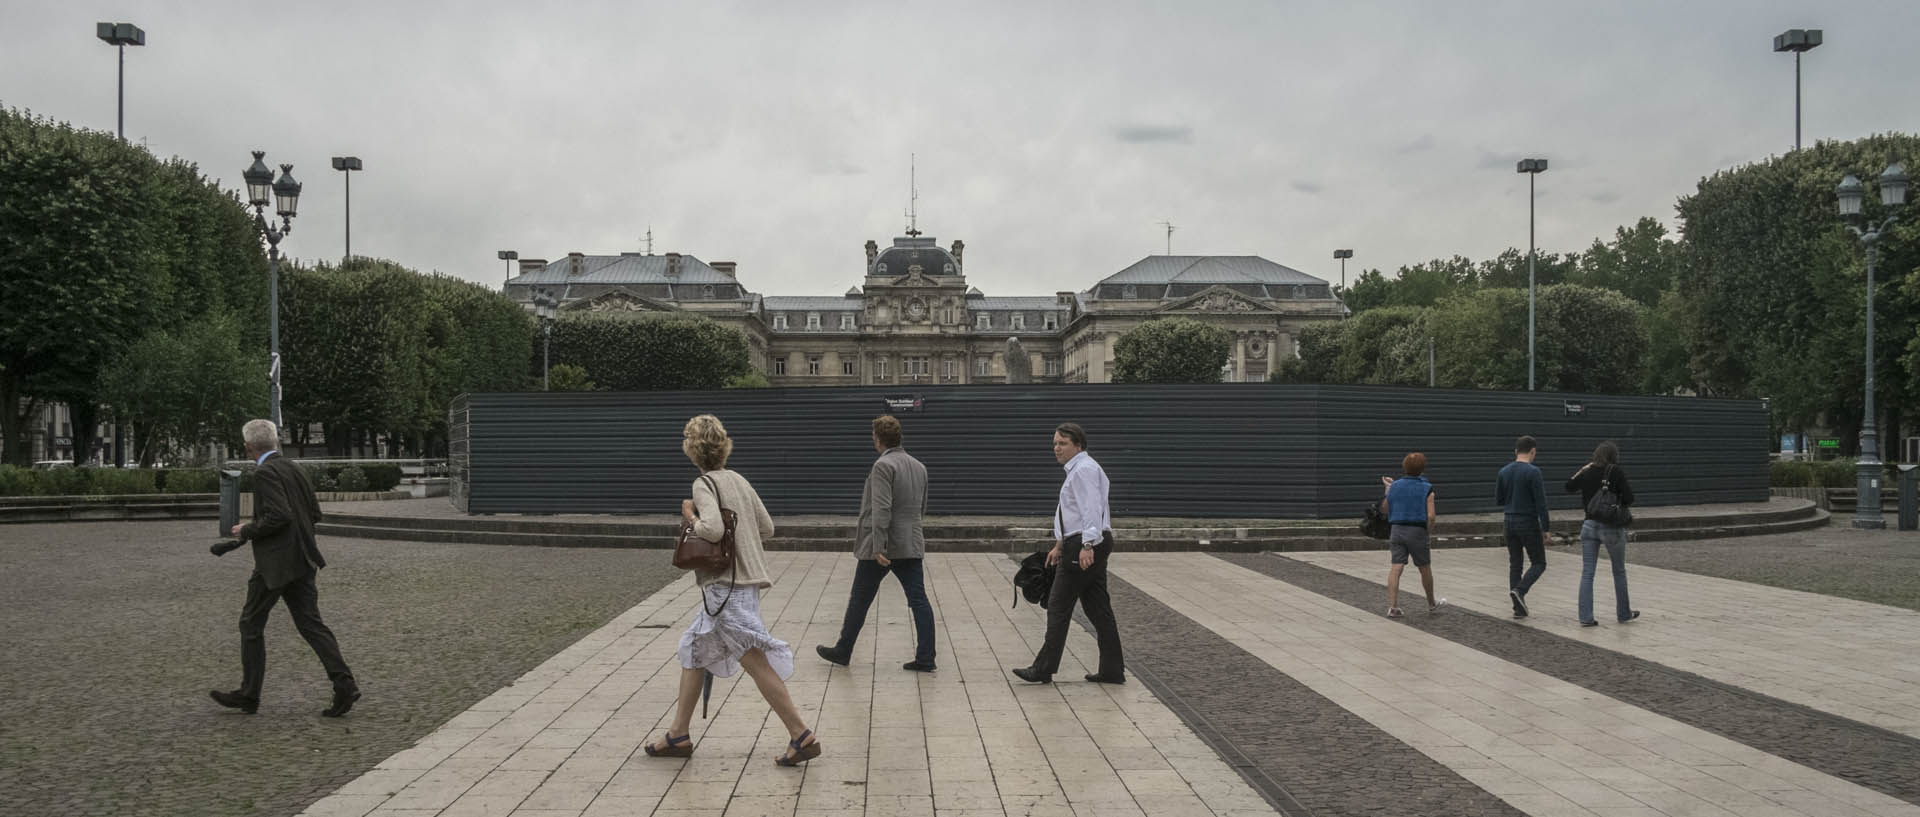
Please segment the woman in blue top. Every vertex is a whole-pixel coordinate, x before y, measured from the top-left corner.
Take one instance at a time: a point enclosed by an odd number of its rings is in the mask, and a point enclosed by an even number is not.
[[[1430,533],[1435,519],[1433,486],[1423,476],[1427,460],[1423,453],[1415,452],[1405,456],[1402,463],[1405,476],[1399,479],[1381,477],[1386,489],[1381,506],[1391,525],[1389,538],[1391,563],[1387,586],[1389,599],[1388,618],[1398,618],[1404,615],[1398,604],[1399,581],[1409,558],[1419,571],[1431,615],[1446,601],[1436,598],[1430,562]]]

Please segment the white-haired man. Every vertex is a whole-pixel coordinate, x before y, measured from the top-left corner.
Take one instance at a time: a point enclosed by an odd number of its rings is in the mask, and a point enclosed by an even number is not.
[[[283,598],[296,628],[315,651],[333,684],[334,694],[331,706],[320,714],[329,718],[345,715],[361,697],[357,684],[341,655],[334,635],[322,620],[317,604],[316,572],[325,565],[315,540],[314,527],[321,515],[312,484],[300,468],[278,452],[278,428],[269,420],[255,419],[242,427],[246,450],[259,466],[254,473],[254,521],[233,526],[231,533],[237,539],[251,542],[255,563],[239,625],[242,641],[243,684],[232,692],[214,690],[209,693],[218,704],[252,714],[257,710],[265,673],[264,628],[275,603]]]

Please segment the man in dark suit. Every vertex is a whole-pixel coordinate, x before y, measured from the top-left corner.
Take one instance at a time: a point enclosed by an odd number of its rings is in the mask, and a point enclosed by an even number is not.
[[[312,484],[301,469],[277,450],[278,430],[271,421],[256,419],[242,427],[246,450],[259,466],[254,473],[254,517],[251,523],[235,525],[230,533],[237,539],[251,542],[255,563],[239,625],[242,638],[243,684],[237,691],[210,691],[211,698],[222,706],[253,714],[257,709],[265,672],[264,628],[275,603],[283,598],[296,628],[317,654],[335,689],[331,706],[320,714],[329,718],[345,715],[360,697],[357,684],[340,653],[334,634],[323,622],[317,604],[316,574],[325,564],[315,541],[314,527],[321,514]]]

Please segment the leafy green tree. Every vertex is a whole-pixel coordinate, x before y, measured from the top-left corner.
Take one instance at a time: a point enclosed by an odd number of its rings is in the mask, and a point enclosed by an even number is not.
[[[1596,240],[1587,252],[1579,256],[1577,269],[1567,278],[1568,282],[1617,291],[1649,309],[1659,302],[1661,294],[1670,288],[1677,273],[1680,257],[1678,244],[1667,238],[1665,228],[1654,218],[1642,217],[1634,226],[1617,228],[1612,242]]]
[[[585,369],[574,364],[560,364],[552,366],[547,375],[547,388],[552,391],[576,392],[593,391],[597,388],[589,378]],[[729,387],[733,387],[730,382]]]
[[[157,456],[231,438],[248,419],[265,415],[269,396],[267,351],[251,344],[240,320],[220,312],[176,330],[155,329],[131,346],[103,371],[99,394],[134,427],[139,464],[149,467]]]
[[[1347,338],[1347,328],[1351,321],[1322,321],[1302,327],[1295,337],[1299,347],[1299,355],[1296,359],[1281,355],[1281,361],[1269,379],[1274,382],[1318,384],[1339,382],[1333,378],[1333,368],[1340,357]]]
[[[1387,278],[1377,269],[1370,269],[1361,273],[1354,279],[1352,287],[1341,292],[1341,298],[1352,312],[1356,314],[1371,309],[1388,305],[1396,282]]]
[[[1420,307],[1431,306],[1447,296],[1477,287],[1478,271],[1469,259],[1457,255],[1447,259],[1438,259],[1400,268],[1387,303],[1393,306]]]
[[[1193,319],[1176,317],[1149,321],[1123,334],[1115,343],[1115,368],[1113,383],[1218,383],[1231,348],[1233,335],[1225,329]]]
[[[1611,394],[1634,393],[1645,381],[1649,340],[1640,305],[1618,292],[1563,283],[1538,291],[1537,374],[1541,387],[1549,390]]]
[[[1429,311],[1424,307],[1395,306],[1372,310],[1347,320],[1338,355],[1331,364],[1328,382],[1350,384],[1412,382],[1403,369],[1407,362],[1393,357],[1383,364],[1382,358],[1388,347],[1387,336],[1405,326],[1417,327],[1412,331],[1420,337],[1420,368],[1419,383],[1425,383],[1425,336]],[[1409,342],[1403,333],[1396,339],[1403,344]],[[1411,354],[1398,349],[1401,354]]]
[[[770,384],[765,375],[757,370],[750,370],[734,377],[725,384],[724,389],[752,389],[769,388]]]
[[[1486,288],[1516,288],[1524,290],[1528,285],[1528,257],[1526,252],[1517,248],[1509,248],[1494,258],[1480,263],[1476,268],[1473,278],[1475,285]],[[1574,274],[1578,261],[1577,255],[1540,252],[1536,248],[1533,277],[1537,295],[1539,289],[1567,281]]]
[[[1863,329],[1864,273],[1861,253],[1834,209],[1834,187],[1845,172],[1871,178],[1893,158],[1914,166],[1920,158],[1920,136],[1888,133],[1848,142],[1825,142],[1761,162],[1714,173],[1678,204],[1683,247],[1676,284],[1692,304],[1684,330],[1694,376],[1708,393],[1730,396],[1768,396],[1781,417],[1823,418],[1840,432],[1846,454],[1855,446],[1864,353]],[[1901,363],[1920,336],[1920,294],[1911,282],[1920,263],[1919,226],[1909,220],[1881,243],[1874,365],[1885,427],[1896,429],[1906,407],[1920,401],[1920,383],[1914,367]],[[1869,196],[1864,208],[1867,219],[1886,215],[1875,197]]]
[[[1445,387],[1489,389],[1525,389],[1527,382],[1527,302],[1525,289],[1496,288],[1479,290],[1450,297],[1437,304],[1432,319],[1438,384]]]
[[[750,368],[748,344],[744,334],[703,317],[685,314],[633,316],[587,313],[567,314],[554,324],[551,343],[553,361],[580,366],[599,387],[615,391],[717,389]]]

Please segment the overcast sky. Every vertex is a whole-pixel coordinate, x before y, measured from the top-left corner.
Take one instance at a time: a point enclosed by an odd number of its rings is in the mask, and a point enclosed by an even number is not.
[[[1793,56],[1770,52],[1771,37],[1789,27],[1824,28],[1826,44],[1805,56],[1805,140],[1850,139],[1878,131],[1920,131],[1912,78],[1920,75],[1920,5],[1908,0],[1868,2],[1150,2],[1046,3],[614,2],[121,2],[0,0],[0,104],[111,132],[115,125],[115,49],[94,39],[95,21],[132,21],[147,30],[147,46],[127,49],[126,134],[162,156],[180,155],[234,187],[254,148],[294,167],[306,187],[295,231],[282,247],[301,259],[341,255],[344,186],[328,157],[357,154],[366,166],[353,180],[353,251],[497,285],[506,275],[499,248],[534,258],[638,250],[650,225],[656,250],[736,262],[747,286],[765,294],[837,294],[860,282],[867,238],[885,245],[905,228],[910,154],[918,154],[919,228],[943,243],[965,239],[969,282],[996,296],[1078,290],[1164,247],[1168,220],[1175,254],[1256,254],[1337,282],[1333,248],[1354,248],[1353,272],[1460,254],[1479,260],[1527,241],[1526,178],[1512,170],[1519,157],[1547,156],[1552,168],[1539,178],[1538,231],[1542,250],[1577,250],[1646,214],[1672,223],[1673,203],[1710,172],[1790,150],[1793,139]]]

